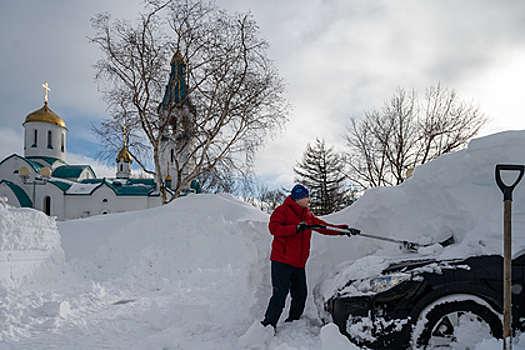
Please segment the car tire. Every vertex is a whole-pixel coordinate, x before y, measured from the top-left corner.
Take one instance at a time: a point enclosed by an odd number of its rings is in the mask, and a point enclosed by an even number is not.
[[[471,343],[474,338],[476,343],[483,339],[479,337],[485,334],[487,338],[492,337],[502,339],[502,318],[501,314],[497,312],[484,300],[474,295],[453,295],[442,298],[428,305],[420,314],[413,329],[411,340],[412,348],[417,349],[425,349],[449,345],[454,343],[454,349],[474,349],[475,345]]]

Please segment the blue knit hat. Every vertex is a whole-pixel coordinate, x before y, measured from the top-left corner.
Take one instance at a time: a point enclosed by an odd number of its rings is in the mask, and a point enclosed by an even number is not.
[[[295,201],[311,196],[310,195],[309,191],[305,186],[298,184],[294,186],[291,192],[291,198]]]

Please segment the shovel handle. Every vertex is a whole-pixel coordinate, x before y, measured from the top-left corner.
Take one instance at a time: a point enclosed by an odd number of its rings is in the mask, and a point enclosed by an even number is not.
[[[512,193],[514,189],[521,180],[524,174],[525,166],[522,165],[497,164],[495,170],[496,182],[499,187],[503,193],[504,197],[504,201],[508,200],[512,200]],[[508,186],[504,184],[501,178],[501,171],[519,171],[519,175],[515,181],[512,185]]]
[[[329,226],[324,225],[320,224],[313,224],[311,225],[306,225],[305,228],[308,229],[325,229],[334,231],[342,233],[348,233],[349,231],[347,230]]]

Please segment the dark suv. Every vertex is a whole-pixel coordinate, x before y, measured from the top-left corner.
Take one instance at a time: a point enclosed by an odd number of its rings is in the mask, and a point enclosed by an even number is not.
[[[419,349],[455,343],[455,348],[472,348],[472,331],[476,334],[477,342],[484,336],[502,338],[502,321],[503,257],[496,255],[487,255],[455,260],[439,260],[422,259],[390,263],[379,276],[349,280],[329,297],[322,298],[322,302],[317,294],[316,298],[321,317],[326,322],[332,321],[339,327],[340,331],[356,344],[374,349],[406,349],[412,346]],[[513,306],[513,330],[524,330],[525,300],[523,289],[524,281],[525,250],[513,260],[512,278]]]

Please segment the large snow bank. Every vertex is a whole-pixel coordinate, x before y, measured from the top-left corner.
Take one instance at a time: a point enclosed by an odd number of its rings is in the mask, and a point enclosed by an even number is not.
[[[49,218],[40,211],[24,208],[14,208],[9,206],[5,198],[0,198],[0,284],[16,286],[39,270],[53,268],[62,263],[64,259],[64,254],[60,242],[60,236],[54,218]]]
[[[396,187],[376,188],[368,191],[354,205],[328,218],[335,221],[344,220],[366,232],[424,243],[441,240],[453,234],[458,243],[440,252],[441,257],[480,254],[502,253],[503,203],[503,196],[495,181],[495,168],[497,164],[525,164],[525,131],[509,131],[472,140],[466,149],[440,157],[436,160],[416,168],[413,177]],[[523,236],[525,225],[525,182],[517,186],[514,192],[513,213],[514,247],[516,251],[525,247]],[[381,248],[390,252],[397,248],[374,240],[370,242],[375,248]],[[517,172],[502,173],[506,184],[511,183]],[[360,255],[368,255],[367,251]]]
[[[267,282],[260,279],[268,277],[265,270],[270,246],[270,237],[267,230],[268,216],[255,208],[236,199],[230,195],[201,195],[182,198],[162,207],[140,212],[129,212],[108,216],[60,223],[67,259],[89,279],[97,281],[116,281],[134,289],[159,290],[180,289],[182,285],[209,288],[215,306],[234,295],[240,305],[253,305],[257,288]],[[246,316],[243,307],[239,315],[227,303],[224,310],[214,310],[228,315],[232,321]],[[87,236],[92,243],[86,246],[82,243]],[[210,308],[211,299],[204,306]]]

